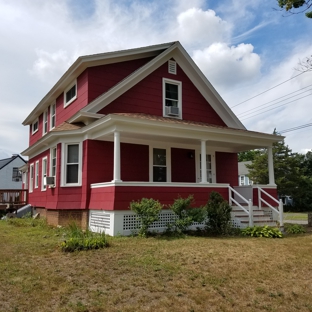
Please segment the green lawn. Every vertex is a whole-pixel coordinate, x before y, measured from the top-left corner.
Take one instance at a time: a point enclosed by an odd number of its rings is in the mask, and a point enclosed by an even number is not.
[[[284,213],[284,221],[289,220],[290,220],[307,221],[308,219],[308,214],[306,213],[296,213],[286,212],[288,213]]]
[[[60,251],[59,245],[63,238],[62,230],[36,227],[16,227],[0,220],[0,311],[8,312],[12,311],[75,311],[79,312],[122,311],[177,311],[181,312],[232,311],[312,311],[312,233],[275,239],[236,237],[224,238],[190,237],[178,239],[124,237],[110,238],[110,248],[69,254]]]

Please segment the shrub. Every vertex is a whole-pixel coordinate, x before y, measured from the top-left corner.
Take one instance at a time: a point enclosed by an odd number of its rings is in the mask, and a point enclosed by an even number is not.
[[[256,237],[275,238],[282,238],[283,236],[281,232],[280,232],[278,228],[274,228],[267,226],[254,226],[252,227],[248,227],[242,230],[241,231],[242,235],[247,236]]]
[[[205,218],[204,210],[201,208],[192,208],[192,204],[194,204],[194,200],[193,195],[190,195],[186,198],[178,197],[174,202],[174,203],[168,207],[174,212],[176,217],[174,221],[168,224],[168,231],[174,230],[174,232],[181,233],[187,230],[188,227],[194,222],[203,222]]]
[[[293,224],[285,226],[286,230],[287,233],[290,234],[301,234],[306,232],[306,230],[302,225],[296,224]]]
[[[224,200],[222,196],[217,192],[213,191],[210,195],[210,198],[206,205],[207,217],[206,226],[207,232],[216,235],[221,235],[230,234],[232,230],[231,217],[231,207],[226,200]]]
[[[148,233],[148,229],[151,224],[159,219],[159,214],[161,210],[164,206],[160,204],[160,202],[151,198],[150,199],[144,198],[142,198],[141,201],[132,201],[130,204],[130,209],[136,213],[137,215],[137,219],[140,220],[141,226],[139,230],[139,235],[145,237],[146,237]]]
[[[66,230],[66,240],[61,243],[61,250],[65,252],[71,252],[85,250],[98,249],[108,247],[109,245],[106,234],[104,232],[100,233],[94,233],[88,230],[84,231],[80,228],[75,223],[71,223]]]

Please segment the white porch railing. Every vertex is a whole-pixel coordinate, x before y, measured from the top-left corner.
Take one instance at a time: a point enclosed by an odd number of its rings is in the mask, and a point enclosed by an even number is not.
[[[263,188],[257,187],[258,189],[258,205],[260,210],[263,202],[265,204],[279,215],[279,219],[280,227],[283,227],[283,205],[282,200],[279,200],[279,201],[262,189]],[[271,199],[278,204],[278,210],[262,198],[262,193],[269,197]]]
[[[229,203],[232,207],[233,203],[242,209],[249,217],[249,226],[252,227],[254,223],[253,220],[253,204],[251,200],[250,199],[248,200],[246,199],[234,189],[230,186],[228,187],[229,191]],[[241,199],[248,205],[248,210],[243,206],[235,200],[234,196],[232,196],[232,192]]]

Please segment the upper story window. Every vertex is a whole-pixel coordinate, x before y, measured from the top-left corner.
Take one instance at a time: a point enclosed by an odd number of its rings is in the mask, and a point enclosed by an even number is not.
[[[17,182],[23,181],[22,180],[22,174],[19,170],[18,167],[13,167],[12,177],[12,181]]]
[[[163,116],[179,118],[180,120],[182,117],[182,82],[163,78]]]
[[[46,110],[43,114],[43,135],[47,133],[48,129],[48,110]]]
[[[36,133],[38,131],[39,123],[38,117],[32,124],[32,134]]]
[[[68,87],[64,92],[64,107],[65,107],[72,103],[77,97],[77,85],[76,81]]]
[[[56,105],[55,103],[51,105],[50,106],[50,130],[54,128],[55,127],[56,119]]]

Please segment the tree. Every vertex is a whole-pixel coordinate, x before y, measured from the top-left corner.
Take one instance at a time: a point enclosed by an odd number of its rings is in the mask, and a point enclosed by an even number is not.
[[[260,154],[260,150],[248,150],[250,151],[245,151],[238,153],[238,160],[239,162],[246,161],[252,161],[254,160],[256,156]]]
[[[312,6],[312,0],[276,0],[278,1],[278,5],[287,12],[291,14],[297,14],[305,12],[306,17],[311,18],[312,18],[312,11],[308,11]]]
[[[273,156],[274,166],[275,182],[277,185],[277,191],[280,196],[284,195],[291,196],[293,198],[296,210],[312,210],[312,180],[311,176],[312,170],[312,153],[310,152],[305,155],[297,153],[292,153],[292,151],[283,141],[273,144]],[[268,184],[269,180],[268,171],[268,156],[267,149],[262,149],[259,155],[256,156],[252,164],[245,166],[250,170],[249,175],[250,179],[254,181],[255,184]]]

